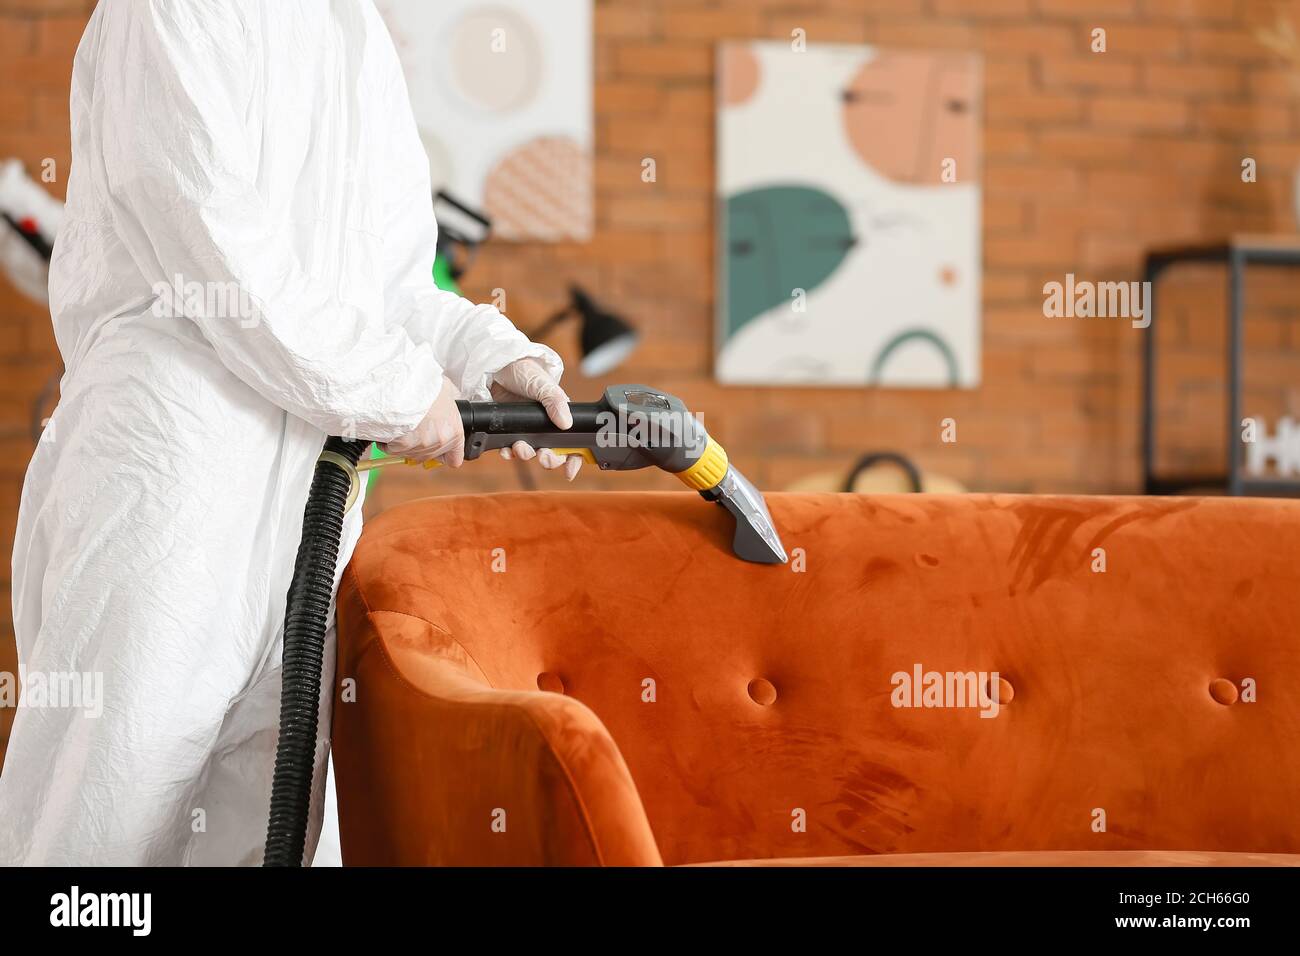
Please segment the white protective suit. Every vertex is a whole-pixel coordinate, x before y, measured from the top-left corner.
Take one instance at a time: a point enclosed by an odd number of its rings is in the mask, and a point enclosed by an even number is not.
[[[261,862],[277,728],[284,604],[314,462],[328,433],[388,441],[412,429],[430,408],[445,371],[468,398],[486,399],[490,375],[520,357],[537,357],[559,378],[559,357],[527,339],[498,312],[436,289],[430,276],[436,236],[428,168],[393,43],[371,0],[100,0],[76,55],[71,103],[74,161],[49,284],[54,328],[66,366],[60,403],[25,477],[13,561],[14,618],[21,666],[25,675],[103,675],[102,707],[20,705],[0,783],[0,864],[255,864]],[[204,282],[204,295],[170,297],[185,314],[168,314],[162,288]],[[353,509],[345,533],[342,568],[360,531],[360,508]],[[319,827],[325,746],[318,752],[313,834]],[[248,295],[241,310],[220,301],[235,286]],[[328,729],[330,693],[327,673],[322,726]]]

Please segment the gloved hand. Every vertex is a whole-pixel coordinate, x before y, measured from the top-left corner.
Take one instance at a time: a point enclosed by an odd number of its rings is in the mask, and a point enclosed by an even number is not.
[[[382,446],[386,453],[416,461],[437,460],[450,467],[459,468],[464,464],[465,437],[462,419],[456,404],[460,392],[451,380],[444,375],[442,387],[422,421],[410,432]]]
[[[536,401],[543,404],[551,421],[559,428],[568,430],[573,424],[567,395],[543,365],[535,358],[523,358],[509,364],[495,374],[490,390],[494,401]],[[584,460],[576,455],[563,457],[548,449],[542,449],[540,454],[527,442],[517,441],[509,448],[500,449],[502,457],[508,460],[515,456],[527,461],[537,457],[542,467],[549,470],[563,467],[567,480],[575,480]]]

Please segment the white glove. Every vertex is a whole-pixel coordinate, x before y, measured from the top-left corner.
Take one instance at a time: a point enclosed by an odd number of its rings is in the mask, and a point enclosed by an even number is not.
[[[382,446],[385,452],[414,461],[437,460],[450,467],[459,468],[464,464],[465,437],[460,413],[456,403],[459,393],[455,384],[445,376],[439,394],[421,422],[410,432]]]
[[[551,421],[558,427],[565,430],[571,428],[573,423],[567,394],[539,361],[532,358],[524,358],[511,363],[495,374],[490,390],[495,401],[536,401],[543,404]],[[549,470],[563,467],[568,481],[575,480],[584,460],[578,455],[561,456],[549,449],[542,449],[540,454],[527,442],[517,441],[509,448],[500,449],[502,457],[508,460],[517,455],[522,460],[527,461],[536,457],[543,468]]]

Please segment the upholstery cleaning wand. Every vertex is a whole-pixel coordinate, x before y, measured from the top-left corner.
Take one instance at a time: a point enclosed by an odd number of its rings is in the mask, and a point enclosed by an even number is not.
[[[788,558],[761,494],[729,461],[726,453],[678,398],[644,386],[626,385],[609,387],[599,402],[570,404],[574,427],[564,431],[555,426],[540,403],[458,403],[466,440],[466,461],[522,440],[539,449],[550,448],[558,455],[578,454],[602,470],[623,471],[655,467],[671,473],[707,500],[721,505],[736,520],[731,550],[742,560],[766,564],[784,564]],[[362,471],[390,465],[417,463],[395,458],[361,461],[371,442],[330,437],[318,459],[304,515],[303,532],[286,603],[280,721],[264,866],[300,866],[304,852],[316,746],[325,637],[345,516],[358,497]]]

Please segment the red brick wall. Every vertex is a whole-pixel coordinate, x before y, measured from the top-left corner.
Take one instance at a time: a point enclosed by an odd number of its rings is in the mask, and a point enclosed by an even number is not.
[[[1041,285],[1068,272],[1099,280],[1136,279],[1143,250],[1150,244],[1203,239],[1234,231],[1295,232],[1291,176],[1300,162],[1300,112],[1291,75],[1251,35],[1279,6],[1265,0],[596,0],[597,239],[589,245],[488,247],[475,268],[468,293],[478,298],[504,287],[514,319],[527,329],[562,301],[567,282],[579,281],[636,321],[646,337],[639,353],[616,377],[654,383],[684,396],[760,483],[774,489],[812,471],[842,468],[865,448],[895,448],[977,490],[1125,492],[1138,487],[1139,333],[1121,322],[1043,319]],[[789,37],[795,27],[817,40],[981,51],[985,57],[984,386],[976,391],[757,390],[719,387],[712,379],[714,42],[724,38]],[[90,0],[0,0],[0,154],[68,166],[67,79]],[[1169,406],[1170,466],[1213,466],[1223,454],[1220,352],[1224,293],[1217,273],[1195,270],[1175,276],[1164,291],[1169,377],[1162,393]],[[30,451],[26,422],[31,399],[58,363],[46,315],[0,283],[0,548],[8,554],[23,469]],[[1252,410],[1268,415],[1300,410],[1300,321],[1294,276],[1259,274],[1249,282]],[[386,476],[371,507],[438,491],[513,487],[512,470],[493,460],[451,475]],[[594,487],[673,487],[662,475],[587,478]],[[13,668],[8,614],[0,618],[0,670]],[[1258,183],[1242,184],[1239,165],[1246,155],[1258,161]],[[1089,31],[1107,29],[1108,53],[1089,53]],[[958,443],[939,442],[939,421],[957,419]],[[657,159],[658,183],[641,182],[641,161]],[[597,393],[574,372],[568,381],[576,398]],[[573,359],[571,330],[554,344]],[[8,562],[3,562],[3,602],[8,611]],[[1300,3],[1281,3],[1300,24]]]

